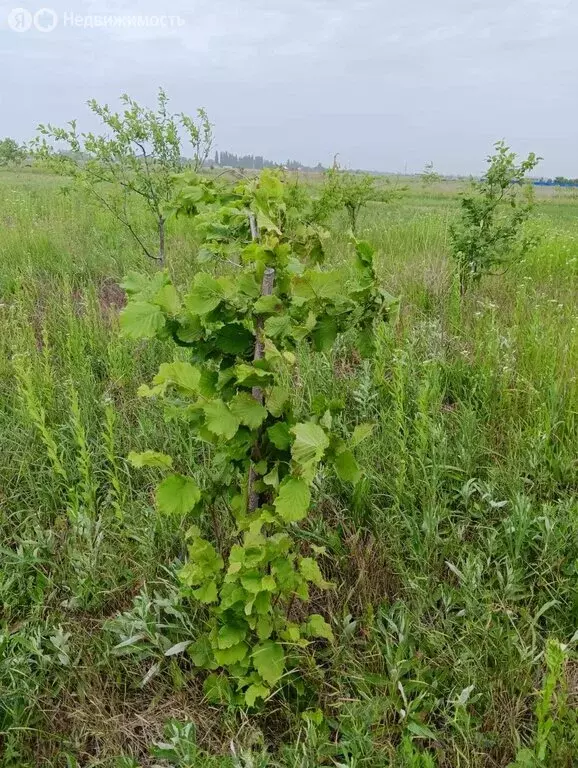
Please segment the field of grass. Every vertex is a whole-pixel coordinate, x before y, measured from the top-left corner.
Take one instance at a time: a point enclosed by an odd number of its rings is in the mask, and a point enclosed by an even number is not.
[[[457,186],[411,187],[407,195],[389,206],[374,204],[362,215],[361,234],[377,247],[383,287],[400,298],[399,317],[388,326],[378,359],[364,363],[343,343],[331,357],[300,355],[297,397],[305,401],[319,392],[345,399],[350,422],[374,421],[378,428],[361,449],[366,478],[356,491],[323,474],[316,480],[315,509],[299,536],[327,550],[320,563],[336,589],[317,598],[315,608],[331,622],[335,638],[302,673],[320,691],[316,714],[303,718],[282,694],[252,713],[211,705],[203,697],[202,678],[182,656],[165,656],[166,650],[197,635],[201,616],[180,597],[175,572],[182,561],[188,520],[158,516],[151,501],[156,476],[131,469],[125,458],[130,450],[170,451],[182,472],[197,473],[198,448],[183,426],[166,420],[158,404],[137,398],[136,392],[174,352],[168,344],[135,342],[118,336],[118,313],[125,300],[118,283],[127,271],[152,269],[123,229],[81,196],[62,194],[59,180],[42,174],[1,172],[0,181],[0,768],[100,766],[131,768],[173,764],[185,768],[316,768],[320,766],[428,768],[577,765],[578,737],[578,201],[569,195],[541,197],[533,227],[541,238],[535,251],[500,277],[488,278],[461,302],[449,258],[448,225],[457,208]],[[195,269],[196,248],[186,220],[170,231],[170,267],[178,284],[187,283]],[[345,221],[338,222],[330,246],[332,262],[348,259]]]

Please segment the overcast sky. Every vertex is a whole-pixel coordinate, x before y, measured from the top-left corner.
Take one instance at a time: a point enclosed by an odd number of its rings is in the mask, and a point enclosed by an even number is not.
[[[160,84],[166,89],[176,112],[205,106],[215,126],[218,148],[240,153],[258,153],[276,161],[294,157],[307,164],[329,163],[337,151],[344,166],[395,172],[417,172],[430,160],[443,173],[478,173],[493,142],[503,136],[520,154],[533,150],[545,158],[538,171],[544,175],[578,175],[578,0],[288,0],[78,0],[68,3],[64,0],[0,2],[0,134],[28,140],[39,122],[63,123],[78,116],[81,127],[93,128],[85,103],[91,97],[114,104],[123,91],[151,105]],[[166,21],[167,27],[78,27],[69,22],[71,15],[180,16],[181,25]],[[33,14],[45,3],[55,14],[43,12],[29,30],[30,16],[10,13],[17,4]]]

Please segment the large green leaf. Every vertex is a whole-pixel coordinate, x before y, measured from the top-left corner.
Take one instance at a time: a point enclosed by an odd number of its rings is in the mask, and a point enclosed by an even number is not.
[[[258,298],[261,290],[261,286],[252,273],[244,273],[236,282],[238,290],[243,294],[252,298]]]
[[[289,393],[286,388],[277,385],[272,388],[266,399],[266,406],[270,413],[277,418],[281,416],[289,399]]]
[[[174,316],[179,314],[181,310],[181,303],[180,298],[174,286],[170,283],[163,286],[154,297],[154,303],[160,307],[164,313]]]
[[[325,352],[332,348],[338,333],[337,320],[333,316],[325,315],[320,317],[312,333],[313,340],[317,351]]]
[[[282,676],[285,668],[285,656],[282,646],[274,641],[268,640],[257,646],[253,653],[253,663],[259,674],[265,682],[272,686],[276,684]]]
[[[304,480],[297,478],[289,477],[284,479],[280,486],[278,495],[275,501],[275,508],[278,515],[287,523],[300,521],[305,518],[308,512],[311,498],[310,490],[307,484]]]
[[[254,303],[253,311],[257,314],[275,314],[279,312],[283,309],[283,301],[277,296],[275,294],[262,296]]]
[[[171,363],[162,363],[157,374],[153,380],[153,384],[158,386],[172,384],[179,388],[184,394],[197,394],[200,388],[201,374],[200,370],[188,362],[182,361],[176,361]]]
[[[253,333],[239,323],[230,323],[217,331],[214,337],[217,348],[226,354],[242,356],[253,349],[255,341]]]
[[[284,422],[278,422],[267,429],[267,435],[275,447],[280,450],[287,450],[292,442],[288,425]]]
[[[120,318],[120,325],[122,333],[126,337],[135,339],[150,338],[154,338],[160,331],[164,329],[166,321],[161,309],[156,305],[146,302],[130,302],[121,313]]]
[[[140,453],[130,452],[128,456],[128,460],[133,466],[138,468],[149,467],[166,469],[167,468],[171,468],[173,460],[171,456],[150,450]]]
[[[252,429],[258,429],[266,418],[268,414],[267,410],[254,398],[249,393],[241,392],[234,396],[230,403],[230,409],[232,414],[244,425]]]
[[[305,634],[310,637],[317,637],[326,639],[330,641],[334,641],[334,636],[330,626],[320,614],[312,614],[306,623],[305,628]]]
[[[279,229],[272,220],[266,213],[259,209],[256,216],[258,229],[262,230],[274,232],[276,234],[281,235],[281,231]]]
[[[169,514],[182,515],[191,511],[201,499],[201,492],[197,485],[192,479],[179,474],[173,474],[164,479],[157,489],[156,494],[156,500],[158,508],[161,512]]]
[[[337,455],[334,461],[334,464],[337,474],[341,480],[355,484],[357,484],[362,477],[362,473],[358,463],[350,450],[346,449]]]
[[[345,288],[344,278],[341,271],[337,270],[323,272],[315,270],[308,270],[301,276],[295,277],[293,281],[293,294],[295,297],[307,300],[318,299],[326,299],[331,301],[342,300]]]
[[[125,276],[124,281],[120,283],[120,287],[124,289],[129,296],[133,296],[141,294],[150,293],[151,289],[151,280],[149,276],[138,272],[131,271]]]
[[[292,448],[292,456],[295,462],[302,466],[318,462],[322,459],[325,451],[329,445],[329,439],[326,433],[320,426],[312,422],[306,422],[295,425],[291,430],[295,436],[295,438]]]
[[[258,698],[265,699],[270,693],[270,688],[259,684],[251,684],[245,692],[245,702],[248,707],[253,707],[255,703]]]
[[[366,241],[355,241],[355,247],[356,255],[359,265],[365,267],[373,267],[374,248]]]
[[[226,666],[236,664],[242,661],[248,655],[249,647],[245,641],[226,649],[214,649],[214,656],[217,663],[221,666]]]
[[[300,559],[299,568],[300,572],[307,581],[322,589],[327,589],[330,585],[330,583],[325,581],[321,571],[317,562],[314,558],[308,557]]]
[[[234,437],[240,425],[240,420],[234,415],[226,404],[220,398],[207,402],[203,407],[206,418],[206,427],[215,435],[224,437],[229,440]]]
[[[291,318],[287,315],[274,315],[265,319],[264,328],[265,333],[268,337],[273,338],[282,337],[288,334],[291,328]]]
[[[218,594],[217,585],[214,580],[208,580],[192,593],[195,598],[200,602],[205,604],[209,604],[218,602]]]
[[[217,636],[217,644],[219,649],[222,650],[232,647],[244,640],[247,634],[248,627],[245,621],[230,621],[222,626],[219,630]]]
[[[154,298],[164,286],[170,283],[169,275],[164,271],[157,271],[152,276],[134,272],[128,272],[128,274],[120,285],[126,292],[129,296],[133,297],[135,301],[147,301],[155,304]]]
[[[225,291],[222,285],[215,279],[205,272],[200,272],[195,275],[193,282],[193,286],[190,292],[185,298],[185,305],[190,312],[195,315],[203,315],[217,308],[225,297]]]
[[[260,387],[265,386],[272,381],[273,377],[272,373],[252,365],[241,363],[235,367],[234,372],[239,384],[247,388],[251,388],[256,386]]]

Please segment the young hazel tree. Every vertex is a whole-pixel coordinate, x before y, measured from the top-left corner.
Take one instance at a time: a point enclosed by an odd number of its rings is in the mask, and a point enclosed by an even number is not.
[[[490,274],[491,270],[512,260],[515,253],[521,255],[527,251],[531,242],[523,237],[522,230],[524,222],[530,217],[534,204],[533,188],[526,179],[528,173],[535,168],[541,159],[531,152],[525,160],[517,164],[517,155],[502,141],[495,143],[495,153],[487,158],[488,170],[481,180],[472,182],[470,191],[462,196],[460,217],[450,228],[453,255],[458,267],[461,294],[465,293],[470,285],[479,281],[483,275]]]
[[[335,211],[345,208],[347,214],[350,227],[353,233],[357,232],[359,216],[363,208],[370,202],[379,202],[388,203],[398,197],[402,189],[387,188],[378,185],[375,177],[369,174],[342,170],[336,162],[333,167],[326,172],[321,195],[316,205],[317,218],[322,221]]]
[[[77,132],[77,120],[71,121],[65,129],[42,124],[38,128],[40,135],[36,142],[40,157],[58,173],[71,177],[127,228],[149,258],[164,264],[166,251],[165,234],[168,207],[174,195],[174,176],[186,166],[198,171],[206,161],[211,151],[213,141],[212,126],[204,109],[199,109],[195,118],[182,114],[171,114],[168,110],[168,98],[164,90],[159,89],[156,109],[145,108],[126,94],[120,98],[125,108],[121,113],[113,112],[108,105],[100,105],[94,100],[87,102],[90,109],[100,120],[105,130],[102,134]],[[158,235],[157,247],[153,248],[147,241],[147,235],[140,231],[130,213],[129,202],[130,198],[140,198],[153,218]],[[183,157],[186,150],[181,134],[185,136],[192,158]],[[64,145],[65,152],[57,152],[52,143]]]
[[[313,488],[320,465],[331,468],[342,482],[358,485],[363,474],[354,454],[359,443],[371,433],[372,425],[363,424],[347,429],[342,414],[345,405],[316,396],[309,413],[294,410],[291,394],[297,366],[297,349],[306,347],[328,353],[343,332],[356,339],[360,354],[374,355],[380,329],[394,300],[380,288],[373,264],[373,248],[366,242],[354,241],[355,272],[320,269],[321,252],[315,228],[292,232],[286,228],[290,191],[281,176],[265,170],[258,179],[247,179],[225,196],[226,219],[233,208],[246,226],[224,229],[236,245],[238,257],[223,275],[215,276],[215,268],[197,273],[189,290],[182,295],[163,271],[150,278],[132,274],[124,284],[130,300],[121,317],[121,327],[127,337],[171,339],[191,354],[162,364],[151,385],[138,390],[143,397],[166,400],[175,418],[182,418],[187,433],[210,450],[204,478],[172,473],[173,458],[153,451],[129,455],[133,465],[155,467],[166,475],[156,490],[156,503],[161,514],[197,523],[188,529],[189,557],[179,573],[184,597],[202,611],[196,642],[182,646],[197,667],[210,672],[204,683],[208,700],[253,707],[282,687],[301,686],[299,670],[305,648],[333,640],[332,628],[322,615],[307,611],[311,586],[318,591],[330,589],[318,562],[319,550],[313,545],[307,551],[295,530],[311,509]],[[195,183],[191,191],[196,199],[200,194]]]

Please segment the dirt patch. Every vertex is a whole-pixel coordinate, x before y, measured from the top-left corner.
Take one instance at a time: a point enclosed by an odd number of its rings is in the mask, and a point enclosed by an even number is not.
[[[116,313],[126,306],[126,295],[123,289],[112,279],[104,279],[100,284],[98,288],[98,297],[100,306],[103,313]]]

